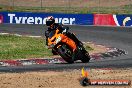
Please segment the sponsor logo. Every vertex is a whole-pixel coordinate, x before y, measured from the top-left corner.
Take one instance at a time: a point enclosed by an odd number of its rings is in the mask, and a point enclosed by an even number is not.
[[[132,26],[132,15],[119,15],[105,14],[94,14],[94,25],[106,25],[119,26]]]
[[[8,15],[9,19],[9,23],[23,24],[46,24],[46,17],[32,17],[22,16],[18,16],[15,14],[13,14],[9,13]],[[74,24],[74,23],[76,19],[74,18],[55,18],[55,21],[56,23],[69,24],[71,25]]]
[[[113,18],[117,26],[132,26],[132,16],[122,15],[113,15]]]
[[[130,17],[126,17],[123,21],[123,26],[126,26],[128,22],[132,21],[131,20],[131,18]],[[130,25],[128,26],[132,26],[132,24]]]
[[[130,80],[120,79],[115,79],[117,80],[111,79],[105,79],[107,80],[103,79],[102,80],[100,79],[96,79],[92,80],[94,79],[89,79],[88,75],[90,74],[88,72],[83,69],[85,68],[82,68],[82,77],[83,78],[79,79],[81,85],[83,86],[96,85],[131,85],[131,81]]]

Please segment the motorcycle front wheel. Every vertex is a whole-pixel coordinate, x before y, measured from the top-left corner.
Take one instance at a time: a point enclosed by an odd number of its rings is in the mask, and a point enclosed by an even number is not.
[[[73,51],[72,50],[68,45],[64,44],[62,45],[58,48],[58,53],[66,62],[70,63],[74,63],[74,60],[72,58]]]

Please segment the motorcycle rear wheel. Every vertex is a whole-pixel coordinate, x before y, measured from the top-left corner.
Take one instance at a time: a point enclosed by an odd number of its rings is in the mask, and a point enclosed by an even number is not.
[[[83,46],[81,48],[83,49],[79,50],[79,55],[81,56],[79,56],[81,61],[84,63],[88,63],[90,59],[90,55],[89,54],[85,49]]]
[[[85,53],[83,57],[82,56],[81,60],[83,63],[88,63],[90,59],[90,57],[89,53]]]

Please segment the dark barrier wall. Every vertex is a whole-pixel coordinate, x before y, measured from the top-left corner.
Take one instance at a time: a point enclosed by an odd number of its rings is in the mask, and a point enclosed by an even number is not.
[[[17,12],[11,12],[13,13],[7,12],[0,12],[1,16],[2,14],[4,19],[3,22],[5,23],[9,23],[13,24],[11,23],[20,24],[45,24],[46,17],[49,16],[54,16],[55,18],[55,20],[58,24],[58,22],[63,24],[74,25],[74,24],[77,25],[93,25],[93,15],[91,14],[63,14],[47,13],[33,13]]]

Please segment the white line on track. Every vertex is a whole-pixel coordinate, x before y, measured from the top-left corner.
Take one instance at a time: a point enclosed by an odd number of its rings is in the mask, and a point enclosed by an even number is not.
[[[0,33],[0,35],[6,35],[10,33],[8,33]]]
[[[39,38],[43,36],[27,36],[30,37],[35,38]]]
[[[0,33],[0,35],[9,35],[7,34],[18,36],[23,36],[35,38],[39,38],[43,36],[36,36],[24,35],[17,34],[5,33]]]

